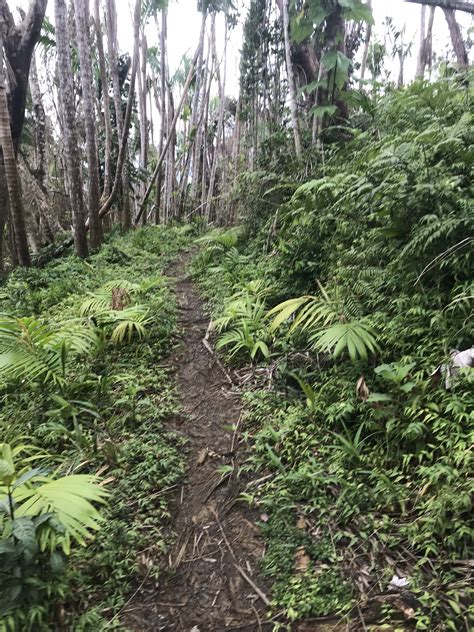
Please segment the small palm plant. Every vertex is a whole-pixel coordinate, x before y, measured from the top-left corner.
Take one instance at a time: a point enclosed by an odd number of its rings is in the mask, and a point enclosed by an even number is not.
[[[71,475],[59,477],[48,473],[40,467],[30,467],[35,461],[40,463],[46,456],[32,446],[24,445],[13,446],[4,442],[0,447],[0,615],[29,604],[32,599],[36,599],[46,573],[62,570],[63,559],[58,549],[64,554],[69,554],[72,540],[84,545],[100,527],[103,519],[94,505],[103,504],[109,494],[94,475]]]
[[[220,349],[225,347],[229,348],[229,357],[232,358],[240,352],[245,351],[249,354],[252,360],[259,354],[265,358],[270,357],[269,343],[270,337],[267,325],[265,321],[265,314],[266,310],[264,298],[266,292],[261,281],[253,281],[246,284],[244,288],[234,294],[221,317],[213,321],[213,327],[221,332],[216,344],[216,348]]]
[[[142,339],[146,334],[146,325],[150,322],[149,309],[146,305],[135,302],[136,298],[142,291],[141,286],[124,280],[115,280],[106,284],[94,293],[90,293],[87,299],[83,302],[80,310],[81,316],[86,316],[93,320],[106,331],[110,332],[112,342],[119,344],[126,340],[130,341],[134,335]]]
[[[35,317],[16,318],[6,315],[0,315],[0,379],[6,382],[22,380],[46,382],[59,384],[64,381],[68,365],[71,359],[80,355],[93,353],[100,346],[100,340],[94,327],[85,318],[69,320],[58,325],[50,325],[43,320]]]
[[[379,350],[375,332],[367,319],[362,317],[354,318],[354,314],[361,313],[355,301],[344,301],[338,288],[334,289],[331,296],[318,281],[321,296],[315,296],[309,295],[287,300],[278,305],[268,312],[268,316],[274,316],[270,329],[274,331],[290,318],[294,318],[289,330],[290,334],[296,330],[309,332],[309,340],[315,348],[321,351],[330,352],[336,359],[346,350],[352,360],[367,360],[369,354],[376,354]]]

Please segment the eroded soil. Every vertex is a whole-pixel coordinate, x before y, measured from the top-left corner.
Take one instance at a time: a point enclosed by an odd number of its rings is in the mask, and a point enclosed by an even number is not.
[[[168,361],[175,368],[183,416],[172,421],[173,426],[187,438],[188,475],[176,492],[171,509],[173,515],[171,527],[177,541],[163,564],[160,584],[151,588],[145,584],[125,612],[126,625],[137,632],[158,631],[207,632],[221,630],[249,630],[270,629],[262,620],[267,604],[266,588],[258,574],[258,568],[264,549],[257,524],[258,516],[237,500],[243,484],[233,472],[219,473],[216,468],[223,465],[235,466],[243,457],[239,436],[241,410],[240,397],[233,389],[228,376],[205,341],[209,320],[190,278],[186,274],[186,265],[189,255],[184,255],[167,273],[175,279],[175,290],[179,306],[182,342]]]

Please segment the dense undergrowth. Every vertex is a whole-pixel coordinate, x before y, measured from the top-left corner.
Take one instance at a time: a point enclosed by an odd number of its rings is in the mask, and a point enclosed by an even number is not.
[[[245,435],[254,447],[245,467],[263,481],[256,487],[249,487],[243,498],[262,511],[262,528],[268,544],[262,570],[274,579],[273,604],[291,620],[329,615],[365,620],[365,624],[412,626],[420,630],[472,630],[472,593],[469,586],[473,531],[471,527],[473,369],[460,368],[453,377],[451,350],[469,350],[472,344],[473,122],[469,89],[452,78],[430,85],[418,83],[375,100],[368,99],[350,127],[328,132],[345,136],[343,142],[326,142],[305,164],[314,164],[308,176],[299,164],[289,164],[279,138],[266,141],[261,158],[262,170],[237,179],[233,196],[243,219],[241,229],[214,233],[201,240],[205,245],[193,265],[213,313],[218,346],[234,365],[248,366],[254,387],[248,390]]]
[[[11,492],[12,507],[0,506],[0,630],[75,630],[124,629],[120,622],[121,610],[136,581],[157,575],[156,559],[167,544],[163,530],[168,516],[167,491],[184,471],[179,438],[166,429],[162,422],[176,411],[177,401],[168,369],[159,364],[170,350],[176,325],[175,304],[164,274],[165,267],[189,239],[187,228],[144,228],[122,237],[116,236],[96,255],[85,261],[70,256],[39,270],[16,270],[2,288],[0,327],[0,492]],[[22,493],[37,503],[24,508]],[[14,468],[8,469],[8,457],[13,454]],[[87,543],[87,547],[73,546],[75,541]]]

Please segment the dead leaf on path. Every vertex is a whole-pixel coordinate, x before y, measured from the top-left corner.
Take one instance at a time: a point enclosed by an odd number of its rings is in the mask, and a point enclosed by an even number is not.
[[[295,551],[294,562],[294,570],[296,574],[301,574],[305,573],[308,569],[310,563],[310,559],[306,552],[304,547],[300,547]]]
[[[209,454],[208,448],[207,447],[200,450],[197,457],[197,465],[199,466],[203,465],[207,458]]]
[[[359,399],[360,399],[365,402],[368,398],[370,396],[370,392],[365,381],[365,380],[364,376],[361,376],[357,382],[356,387],[356,393]]]

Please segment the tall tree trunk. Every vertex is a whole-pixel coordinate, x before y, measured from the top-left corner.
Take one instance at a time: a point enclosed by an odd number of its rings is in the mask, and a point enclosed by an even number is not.
[[[397,83],[398,88],[402,88],[404,85],[404,65],[405,63],[403,29],[400,34],[400,43],[398,51],[399,63],[399,73]]]
[[[204,6],[202,14],[199,47],[200,51],[197,63],[195,84],[191,108],[191,128],[193,137],[192,158],[191,166],[192,172],[191,195],[192,204],[196,203],[199,184],[199,179],[202,151],[202,128],[203,122],[202,117],[207,85],[208,66],[204,67],[204,45],[205,29],[207,17],[207,11]]]
[[[8,100],[11,135],[15,159],[18,153],[25,112],[30,64],[35,46],[39,38],[46,8],[47,0],[32,0],[25,16],[19,25],[16,25],[6,0],[0,0],[0,27],[3,33],[3,48],[12,78]],[[0,152],[0,203],[0,241],[1,241],[8,211],[6,201],[9,197],[7,186],[2,152]],[[11,238],[12,250],[12,261],[17,262],[14,243]],[[10,238],[13,233],[10,226],[9,232]]]
[[[109,57],[110,71],[112,79],[114,107],[115,111],[117,127],[117,135],[119,139],[122,138],[123,128],[122,102],[121,98],[118,68],[117,33],[117,20],[115,0],[106,0],[108,53]],[[121,174],[122,178],[122,208],[119,213],[122,217],[123,226],[127,229],[131,226],[131,215],[129,189],[128,152],[127,150],[125,163]]]
[[[215,14],[212,14],[211,33],[213,54],[215,61],[219,92],[219,110],[217,127],[216,132],[216,136],[215,149],[211,169],[205,213],[206,220],[208,223],[211,215],[212,200],[213,200],[219,154],[219,148],[221,135],[224,131],[223,126],[225,107],[225,95],[226,77],[227,55],[227,21],[226,23],[223,60],[224,68],[223,76],[221,79],[221,74],[217,56],[216,36],[215,27]]]
[[[168,86],[168,123],[167,125],[170,142],[169,143],[166,161],[165,184],[165,217],[167,222],[174,218],[174,213],[175,209],[174,204],[175,163],[176,137],[175,127],[172,124],[175,112],[173,95],[171,86]]]
[[[364,43],[364,47],[361,65],[360,76],[360,89],[362,89],[364,79],[367,66],[367,63],[370,46],[370,42],[372,34],[372,25],[370,22],[366,27],[366,31]],[[368,0],[367,5],[372,8],[372,0]]]
[[[70,36],[68,30],[66,5],[64,0],[55,0],[55,13],[56,41],[58,64],[58,78],[63,114],[63,133],[66,163],[68,174],[69,190],[73,224],[75,249],[78,256],[84,258],[88,256],[88,248],[86,231],[84,202],[80,167],[81,163],[76,130],[74,88],[70,52]]]
[[[3,35],[4,25],[0,21],[0,143],[2,147],[6,187],[8,191],[9,207],[14,233],[15,243],[19,264],[27,267],[31,265],[25,222],[25,211],[23,205],[20,177],[13,144],[11,131],[3,63]]]
[[[422,4],[421,11],[420,34],[420,44],[417,62],[416,78],[423,79],[426,67],[431,68],[432,58],[432,39],[434,16],[436,7],[430,7],[430,12],[428,20],[428,24],[426,27],[426,6]]]
[[[84,121],[88,170],[88,180],[89,188],[88,195],[89,217],[90,243],[91,249],[99,249],[102,242],[102,230],[101,221],[99,217],[100,190],[98,156],[96,132],[94,94],[90,37],[90,31],[89,0],[74,0],[77,44],[79,56],[81,83],[83,101]]]
[[[464,70],[468,67],[469,63],[468,55],[465,43],[464,43],[459,25],[456,19],[454,10],[444,8],[443,10],[449,29],[453,47],[459,68]]]
[[[291,53],[289,25],[289,19],[288,0],[282,0],[282,8],[283,26],[285,46],[285,52],[287,73],[289,88],[291,114],[293,130],[296,155],[298,158],[301,157],[302,152],[298,118],[297,107],[296,90]]]
[[[139,113],[140,141],[140,154],[139,165],[144,177],[147,168],[148,160],[148,142],[147,101],[147,70],[146,66],[147,50],[147,41],[143,32],[140,46],[141,58],[140,72],[138,74],[138,91]],[[140,187],[140,199],[142,198],[146,187],[144,181]],[[146,222],[146,213],[142,218],[144,225]]]
[[[9,209],[8,190],[6,184],[6,180],[5,167],[3,157],[3,152],[0,144],[0,270],[4,270],[4,243],[6,236],[5,226],[6,227],[9,214]]]
[[[46,116],[37,73],[36,62],[34,54],[31,61],[30,74],[30,90],[33,106],[35,125],[35,140],[36,162],[35,168],[37,180],[45,192],[47,189],[47,153],[46,130]]]
[[[165,138],[168,134],[167,127],[166,89],[167,81],[166,49],[167,45],[167,10],[163,9],[162,14],[160,36],[160,86],[161,108],[160,134],[159,147],[159,156],[162,157]],[[162,202],[163,169],[161,165],[157,175],[156,188],[155,211],[155,222],[157,225],[160,221],[160,211]],[[164,220],[164,211],[161,219]]]
[[[111,188],[111,167],[112,145],[112,130],[110,110],[109,88],[101,25],[99,0],[94,0],[94,17],[96,41],[98,54],[100,78],[102,88],[102,92],[104,115],[103,119],[104,123],[104,134],[105,138],[104,155],[104,168],[102,200],[105,200],[109,195]]]

